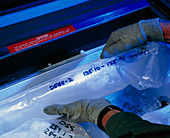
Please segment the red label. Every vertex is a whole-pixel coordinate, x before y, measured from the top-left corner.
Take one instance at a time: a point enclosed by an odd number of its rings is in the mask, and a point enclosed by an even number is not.
[[[12,53],[13,53],[27,48],[41,43],[48,41],[61,36],[68,34],[77,30],[74,28],[75,27],[71,25],[51,32],[35,37],[21,42],[19,43],[17,43],[13,45],[11,45],[7,47],[11,54]]]

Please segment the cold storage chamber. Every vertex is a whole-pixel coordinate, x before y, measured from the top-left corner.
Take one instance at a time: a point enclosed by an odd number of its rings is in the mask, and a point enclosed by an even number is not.
[[[21,94],[21,95],[33,91],[29,96],[23,97],[26,103],[18,102],[18,101],[14,104],[18,105],[19,109],[26,108],[31,102],[35,101],[36,105],[40,105],[39,104],[35,97],[40,97],[48,92],[48,90],[55,91],[55,84],[58,83],[67,82],[70,86],[73,79],[67,76],[65,80],[58,81],[58,77],[63,75],[70,76],[66,73],[84,65],[88,66],[90,62],[98,60],[101,50],[106,42],[110,33],[118,28],[134,23],[140,20],[159,17],[163,19],[168,19],[169,17],[165,13],[151,5],[150,3],[144,0],[130,0],[132,1],[122,0],[116,1],[111,0],[103,1],[104,0],[96,1],[72,1],[70,4],[63,0],[64,1],[49,1],[46,3],[40,3],[30,6],[23,7],[25,8],[10,11],[1,13],[1,27],[0,31],[1,35],[1,58],[0,62],[1,70],[1,77],[0,81],[1,85],[1,97],[2,105],[8,101]],[[60,93],[58,96],[58,102],[71,102],[81,97],[71,94],[67,94],[64,101],[64,94]],[[2,131],[7,131],[11,130],[18,125],[22,124],[26,118],[28,119],[36,117],[37,111],[42,112],[39,108],[36,112],[34,107],[33,113],[21,121]],[[49,90],[44,89],[41,93],[37,93],[33,90],[45,87],[47,83]],[[163,89],[166,96],[170,96],[168,94],[169,85],[166,85]],[[161,90],[155,89],[154,93],[158,96]],[[98,98],[109,94],[105,92],[103,95],[99,95],[93,98]],[[50,86],[47,82],[53,83]],[[42,117],[41,112],[38,117]],[[76,95],[82,92],[78,91]],[[20,110],[16,112],[19,114]],[[92,85],[91,83],[87,85]]]

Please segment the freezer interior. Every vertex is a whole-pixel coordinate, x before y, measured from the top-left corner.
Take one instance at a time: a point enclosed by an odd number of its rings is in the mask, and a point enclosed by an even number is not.
[[[0,118],[3,120],[0,124],[0,137],[8,136],[12,134],[17,137],[20,132],[25,132],[25,137],[28,132],[33,131],[29,121],[36,122],[35,128],[41,128],[41,121],[54,119],[59,116],[48,116],[43,113],[43,109],[46,105],[53,104],[66,104],[84,98],[105,98],[111,101],[111,103],[120,107],[124,110],[135,113],[141,116],[149,112],[154,112],[159,110],[159,116],[153,117],[154,113],[144,117],[149,120],[157,123],[169,125],[169,99],[170,95],[169,91],[170,87],[170,65],[169,44],[164,44],[155,42],[151,43],[151,47],[143,46],[145,50],[137,49],[124,53],[112,58],[101,60],[100,57],[101,52],[106,43],[111,32],[117,29],[145,19],[157,18],[168,19],[167,13],[161,12],[148,2],[144,0],[133,0],[129,1],[123,0],[116,1],[110,0],[105,1],[101,0],[96,2],[95,0],[73,1],[67,4],[66,0],[60,1],[48,1],[36,4],[24,6],[24,8],[19,8],[11,10],[4,9],[1,17],[0,29],[2,45],[0,47],[1,51],[0,64],[1,68],[0,91]],[[98,129],[96,125],[88,123],[80,123],[80,127],[84,128],[91,137],[103,138],[108,136]],[[15,47],[32,42],[35,38],[55,33],[60,33],[64,29],[73,30],[65,34],[55,37],[43,39],[38,43],[16,50]],[[35,15],[29,15],[33,12],[42,7],[45,9],[39,12]],[[143,58],[151,59],[146,67],[140,68],[146,61]],[[167,107],[161,108],[162,99],[167,103]],[[154,71],[149,75],[147,67]],[[45,137],[43,129],[40,136]],[[146,70],[147,76],[141,76]],[[135,53],[141,53],[140,56],[136,56]],[[22,127],[25,123],[30,126]],[[25,14],[29,16],[21,18]],[[142,81],[143,77],[149,77]],[[46,10],[50,6],[53,8]],[[150,78],[154,82],[149,82]],[[15,20],[11,17],[17,17]],[[135,75],[129,75],[134,73]]]

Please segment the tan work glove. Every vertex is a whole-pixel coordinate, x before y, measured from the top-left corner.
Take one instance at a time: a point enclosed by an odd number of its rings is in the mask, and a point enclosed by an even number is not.
[[[45,108],[44,111],[46,114],[53,115],[63,115],[64,118],[69,121],[78,123],[85,122],[89,122],[97,124],[98,118],[98,117],[100,113],[106,106],[111,105],[111,104],[108,100],[104,99],[98,99],[94,100],[88,99],[83,99],[85,100],[80,100],[69,104],[63,105],[51,105]]]
[[[103,49],[102,53],[100,56],[100,58],[108,58],[116,55],[129,50],[135,48],[144,44],[148,42],[149,41],[160,41],[164,42],[165,41],[164,37],[160,24],[158,17],[157,19],[143,20],[139,22],[117,30],[111,33],[111,34],[104,48]]]

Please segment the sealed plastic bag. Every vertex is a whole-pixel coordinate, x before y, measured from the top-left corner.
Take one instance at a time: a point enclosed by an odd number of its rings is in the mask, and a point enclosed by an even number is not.
[[[61,119],[57,119],[49,120],[36,118],[28,121],[27,121],[22,125],[16,129],[15,129],[12,131],[1,136],[0,137],[1,138],[39,138],[51,138],[49,137],[58,138],[90,138],[90,137],[82,127],[76,123],[66,121],[66,120]]]
[[[168,105],[163,108],[161,108],[157,110],[150,112],[147,113],[142,116],[143,119],[146,120],[150,121],[150,122],[159,124],[170,125],[170,105]]]
[[[112,104],[117,106],[124,110],[125,111],[134,113],[140,116],[141,116],[146,113],[152,111],[159,109],[161,106],[161,104],[156,96],[150,93],[145,90],[139,90],[131,86],[129,86],[124,89],[118,92],[113,94],[106,97],[105,98],[109,100]]]
[[[129,85],[131,85],[137,89],[141,90],[152,87],[153,88],[157,88],[162,86],[170,82],[170,54],[169,45],[164,43],[149,43],[149,44],[122,54],[112,58],[100,60],[95,61],[63,74],[30,89],[22,92],[4,100],[0,102],[0,133],[1,135],[10,131],[21,125],[28,120],[35,118],[44,118],[49,119],[49,117],[53,118],[59,116],[48,116],[43,113],[43,108],[51,104],[65,104],[76,101],[80,99],[89,98],[100,98],[123,89]]]

